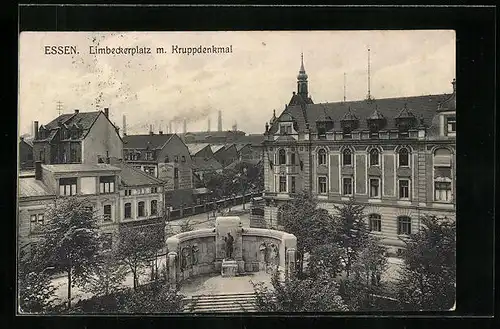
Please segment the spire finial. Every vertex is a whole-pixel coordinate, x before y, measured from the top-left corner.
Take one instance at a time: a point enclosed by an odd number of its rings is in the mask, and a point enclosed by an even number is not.
[[[367,68],[368,82],[368,90],[367,99],[370,100],[372,99],[371,94],[371,83],[370,78],[371,80],[370,64],[371,66],[370,59],[370,48],[369,45],[367,50],[368,52],[368,64]]]
[[[343,99],[345,103],[346,100],[346,74],[344,71],[344,95]]]
[[[303,57],[303,52],[301,52],[301,65],[300,72],[305,72]]]

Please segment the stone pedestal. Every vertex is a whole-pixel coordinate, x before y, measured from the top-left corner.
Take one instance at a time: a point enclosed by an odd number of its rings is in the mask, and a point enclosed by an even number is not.
[[[228,216],[226,217],[217,217],[215,230],[216,234],[215,240],[216,255],[215,264],[216,268],[221,270],[222,274],[224,271],[223,266],[224,262],[232,261],[236,266],[236,273],[241,273],[245,271],[242,255],[243,244],[242,243],[242,237],[243,227],[240,218],[235,216]],[[228,232],[234,238],[233,249],[231,260],[227,259],[225,239],[228,235]]]
[[[228,260],[224,259],[222,262],[221,273],[222,277],[235,277],[238,272],[238,263],[234,260]]]

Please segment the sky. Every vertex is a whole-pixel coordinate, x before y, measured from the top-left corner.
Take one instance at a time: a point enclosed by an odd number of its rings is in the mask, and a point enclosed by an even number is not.
[[[212,131],[217,129],[218,110],[222,112],[223,130],[229,130],[235,122],[239,130],[249,133],[263,133],[274,109],[279,115],[295,90],[302,52],[309,83],[309,93],[315,103],[342,101],[344,96],[344,72],[346,76],[346,100],[358,100],[366,98],[368,85],[368,48],[370,48],[371,95],[375,98],[399,97],[449,93],[452,89],[451,81],[455,78],[455,32],[447,30],[403,31],[272,31],[216,32],[21,32],[19,46],[19,134],[31,133],[33,120],[44,125],[59,115],[58,101],[61,113],[73,113],[75,108],[84,113],[108,107],[111,121],[121,128],[125,114],[128,134],[148,133],[151,124],[155,132],[162,130],[166,132],[169,121],[174,120],[173,128],[182,133],[182,121],[186,117],[188,131],[206,131],[210,118]],[[152,54],[120,55],[90,54],[90,46],[107,47],[150,47]],[[232,54],[172,54],[173,45],[181,47],[215,46],[220,47],[232,46]],[[44,48],[48,45],[68,45],[77,47],[78,55],[47,55]],[[155,54],[157,46],[166,49],[165,54]]]

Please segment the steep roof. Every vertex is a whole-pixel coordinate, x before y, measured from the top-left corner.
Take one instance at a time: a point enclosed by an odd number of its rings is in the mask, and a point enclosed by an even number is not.
[[[205,148],[210,147],[210,144],[208,143],[197,143],[195,144],[187,144],[188,150],[189,148],[189,153],[193,156],[194,156]]]
[[[159,185],[163,184],[163,181],[152,176],[121,161],[114,159],[109,161],[111,164],[120,168],[121,168],[120,176],[121,182],[124,186],[136,186],[155,185]]]
[[[215,158],[211,157],[207,158],[203,157],[193,157],[192,160],[192,166],[193,170],[200,171],[200,170],[205,171],[205,170],[210,171],[218,170],[223,169],[223,167]]]
[[[154,149],[160,149],[171,139],[174,134],[144,134],[142,135],[127,135],[123,137],[123,143],[124,141],[123,148],[126,149],[147,149],[145,148]]]
[[[226,149],[226,145],[210,145],[211,148],[213,153],[215,154],[217,152],[222,149]]]
[[[241,143],[248,143],[253,145],[251,146],[256,146],[262,144],[262,143],[265,139],[265,138],[264,134],[250,134],[248,135],[239,137],[239,138],[234,142],[238,144]]]
[[[32,197],[55,196],[55,193],[50,191],[50,190],[42,181],[36,180],[33,176],[29,176],[23,177],[22,175],[19,179],[19,184],[18,195],[20,198],[27,197]]]
[[[447,94],[441,94],[439,95],[433,95],[406,97],[379,99],[372,101],[363,100],[359,101],[309,104],[303,109],[301,106],[288,106],[282,114],[286,112],[296,120],[299,131],[304,132],[306,128],[306,123],[309,123],[309,128],[311,132],[316,132],[316,121],[320,121],[325,114],[333,119],[334,125],[334,129],[340,129],[340,121],[348,112],[350,107],[351,114],[359,119],[359,129],[363,130],[368,128],[366,119],[370,117],[377,107],[379,113],[387,119],[387,125],[384,129],[396,129],[394,118],[404,109],[405,105],[417,119],[423,118],[425,126],[430,126],[434,117],[437,113],[439,103],[447,99],[451,95]],[[269,130],[272,135],[279,130],[279,125],[276,121]]]

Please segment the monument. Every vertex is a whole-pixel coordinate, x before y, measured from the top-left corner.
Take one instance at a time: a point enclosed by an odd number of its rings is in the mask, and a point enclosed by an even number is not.
[[[242,237],[243,229],[241,221],[239,217],[233,216],[231,217],[217,217],[215,229],[216,233],[216,258],[215,265],[217,269],[220,269],[222,276],[227,277],[235,276],[239,273],[244,272],[244,262],[242,258]]]

